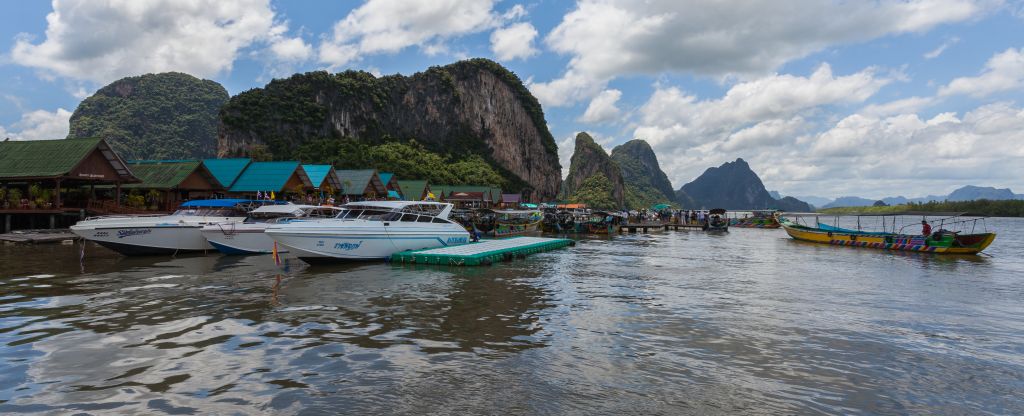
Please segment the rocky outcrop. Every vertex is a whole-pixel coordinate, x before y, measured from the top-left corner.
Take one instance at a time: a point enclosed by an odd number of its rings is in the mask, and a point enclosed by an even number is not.
[[[103,137],[123,159],[177,159],[213,157],[216,153],[219,110],[230,98],[223,86],[211,80],[202,80],[187,74],[171,72],[122,78],[100,89],[96,93],[82,101],[71,116],[69,138]]]
[[[661,169],[657,157],[647,141],[636,139],[615,147],[612,151],[610,157],[621,169],[626,192],[626,205],[630,208],[646,208],[658,203],[675,201],[675,193],[667,176]]]
[[[602,174],[611,182],[611,197],[617,205],[617,209],[625,206],[625,188],[621,169],[618,164],[611,159],[601,146],[596,143],[587,133],[582,132],[576,135],[574,152],[571,158],[569,173],[564,182],[563,191],[565,196],[571,196],[582,186],[583,182],[596,174]]]
[[[351,71],[335,74],[320,71],[294,75],[287,79],[274,80],[264,87],[244,92],[232,98],[222,111],[218,150],[220,156],[249,154],[257,146],[264,147],[275,159],[287,158],[299,145],[314,140],[339,140],[352,139],[369,143],[379,143],[391,140],[415,140],[434,152],[451,155],[479,155],[504,173],[518,178],[521,189],[508,189],[512,192],[532,191],[538,199],[553,200],[559,189],[561,167],[558,160],[556,144],[547,127],[540,105],[514,73],[487,59],[471,59],[408,76],[397,75],[377,77],[365,72]]]
[[[703,174],[693,181],[683,186],[679,191],[677,201],[685,207],[690,208],[761,209],[777,209],[793,212],[806,212],[812,210],[809,205],[792,197],[788,197],[778,200],[772,198],[757,175],[743,159],[738,159],[733,162],[728,162],[720,166],[707,169]],[[679,198],[688,198],[691,206]]]

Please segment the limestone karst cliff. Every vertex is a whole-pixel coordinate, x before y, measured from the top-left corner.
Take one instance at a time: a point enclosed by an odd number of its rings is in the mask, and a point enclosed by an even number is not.
[[[243,92],[232,98],[222,110],[218,146],[219,156],[249,155],[254,149],[267,152],[274,158],[290,157],[300,145],[314,141],[353,140],[366,144],[415,140],[430,151],[458,158],[464,156],[480,156],[507,175],[517,177],[520,189],[509,190],[532,192],[536,199],[552,200],[559,190],[561,169],[554,140],[548,129],[540,105],[515,74],[490,60],[472,59],[430,69],[410,76],[395,75],[376,77],[366,72],[350,71],[334,74],[321,71],[294,75],[286,79],[275,79],[264,87]]]
[[[216,82],[197,78],[187,74],[171,72],[122,78],[100,89],[96,93],[82,101],[71,116],[69,138],[103,137],[124,159],[173,159],[213,157],[216,153],[219,109],[230,98],[225,88]]]
[[[569,173],[565,180],[563,187],[563,194],[570,198],[577,193],[588,179],[596,175],[601,175],[608,180],[611,203],[615,203],[614,207],[603,206],[595,208],[621,208],[625,206],[625,187],[620,166],[609,157],[602,147],[595,142],[586,132],[581,132],[576,135],[574,152],[571,158]]]

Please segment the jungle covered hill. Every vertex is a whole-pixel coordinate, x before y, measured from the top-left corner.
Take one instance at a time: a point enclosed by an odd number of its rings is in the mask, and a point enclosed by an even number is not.
[[[819,210],[818,212],[835,215],[872,214],[891,214],[905,212],[963,212],[972,215],[998,217],[1024,217],[1024,200],[994,200],[981,199],[970,201],[953,201],[914,203],[886,206],[854,207],[831,208]]]

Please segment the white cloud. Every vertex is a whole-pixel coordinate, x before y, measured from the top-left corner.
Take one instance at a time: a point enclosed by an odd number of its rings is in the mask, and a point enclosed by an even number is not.
[[[930,106],[936,103],[937,99],[930,97],[919,97],[916,96],[892,101],[886,103],[869,105],[862,109],[861,113],[874,116],[883,116],[896,114],[917,112],[922,109]]]
[[[589,98],[603,89],[610,79],[627,74],[672,72],[693,73],[719,78],[734,75],[746,77],[763,75],[790,61],[803,57],[832,45],[863,41],[891,34],[926,31],[939,24],[961,21],[977,16],[993,6],[991,0],[924,0],[861,2],[843,2],[804,0],[780,2],[768,0],[747,1],[742,8],[730,2],[713,2],[670,0],[639,2],[624,0],[580,0],[577,5],[544,40],[553,51],[572,57],[562,76],[551,81],[532,83],[531,89],[545,105],[563,106]]]
[[[945,50],[959,42],[960,39],[957,37],[953,37],[948,39],[935,49],[928,52],[922,56],[926,59],[932,59],[936,58],[942,54]]]
[[[407,47],[429,45],[432,52],[443,51],[445,41],[451,38],[483,31],[496,27],[506,20],[521,17],[526,11],[520,6],[514,6],[502,16],[493,12],[493,0],[440,0],[420,2],[411,2],[400,0],[369,0],[334,25],[332,32],[319,46],[319,60],[333,68],[346,65],[365,55],[398,52]]]
[[[270,47],[270,49],[278,60],[285,61],[300,62],[309,59],[313,53],[313,48],[300,37],[282,38],[273,42]]]
[[[793,116],[825,105],[862,102],[872,96],[883,86],[890,82],[889,78],[878,77],[871,68],[847,76],[834,76],[828,64],[822,64],[808,77],[788,75],[775,75],[734,85],[721,99],[700,101],[675,87],[658,88],[640,109],[641,120],[634,132],[634,137],[647,139],[657,150],[671,151],[677,148],[687,148],[702,143],[711,143],[727,139],[732,132],[763,121],[777,120],[776,125],[791,124]]]
[[[603,123],[612,121],[618,118],[621,112],[616,104],[622,95],[622,91],[615,89],[610,89],[602,92],[593,99],[591,101],[584,113],[578,120],[585,123]]]
[[[966,95],[980,98],[999,92],[1020,89],[1024,89],[1024,48],[1018,49],[1009,48],[1005,51],[995,55],[987,61],[981,75],[974,77],[958,77],[939,90],[939,96]]]
[[[269,40],[275,31],[275,14],[267,0],[220,1],[216,0],[155,0],[151,1],[117,0],[93,1],[58,0],[53,2],[54,11],[47,15],[46,39],[35,44],[28,35],[19,35],[11,52],[13,61],[21,65],[38,68],[47,74],[103,83],[125,76],[151,72],[182,71],[201,77],[208,77],[230,70],[240,50],[256,43]],[[290,49],[285,44],[277,50]]]
[[[536,29],[528,22],[521,22],[502,28],[495,30],[490,36],[491,48],[498,60],[507,61],[517,59],[526,59],[540,52],[532,45],[538,33]]]
[[[72,114],[70,111],[59,107],[55,112],[51,112],[44,110],[37,110],[24,113],[19,121],[12,124],[9,131],[0,126],[0,136],[14,140],[45,140],[62,139],[66,138],[69,132],[69,120]]]

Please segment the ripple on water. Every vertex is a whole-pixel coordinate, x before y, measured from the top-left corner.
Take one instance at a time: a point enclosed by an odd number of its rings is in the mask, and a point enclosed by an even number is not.
[[[179,413],[560,413],[839,413],[1024,414],[1024,315],[1020,232],[1002,233],[989,258],[941,258],[795,243],[774,230],[737,230],[724,236],[682,231],[581,241],[576,247],[483,269],[377,264],[308,267],[293,261],[285,272],[266,257],[123,258],[90,245],[83,275],[75,246],[0,247],[0,262],[6,266],[0,285],[0,412]],[[1024,232],[1024,222],[1014,220],[998,226]]]

